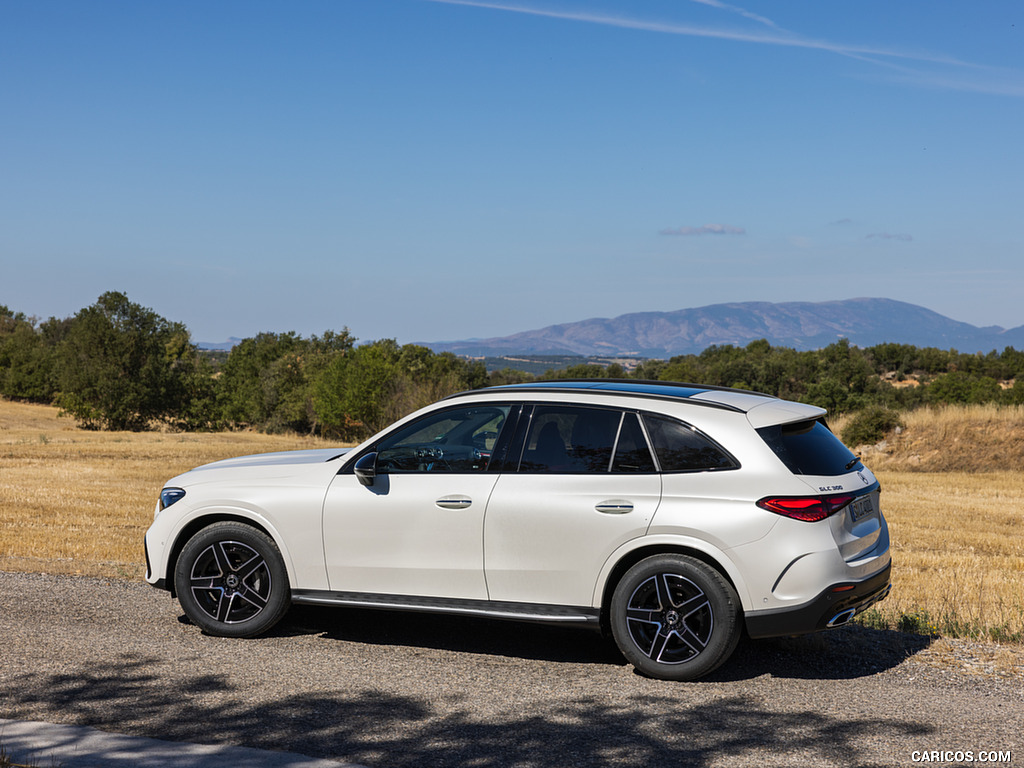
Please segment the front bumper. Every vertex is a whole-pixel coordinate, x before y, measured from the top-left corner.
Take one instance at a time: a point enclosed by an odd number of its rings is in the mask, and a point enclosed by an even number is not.
[[[149,550],[148,542],[144,537],[144,551],[146,563],[146,569],[145,580],[152,586],[156,588],[169,591],[173,591],[165,579],[154,579]]]
[[[747,613],[745,619],[748,635],[752,638],[763,638],[807,634],[845,624],[857,614],[885,598],[891,589],[891,563],[878,573],[861,582],[847,582],[831,585],[809,602],[796,607]]]

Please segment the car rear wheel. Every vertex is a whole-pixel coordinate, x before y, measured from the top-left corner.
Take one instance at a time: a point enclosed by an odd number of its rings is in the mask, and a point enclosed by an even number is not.
[[[697,559],[683,555],[663,554],[646,558],[629,569],[615,588],[610,609],[610,618],[612,634],[621,652],[639,672],[653,678],[684,681],[698,679],[714,670],[733,653],[740,636],[740,612],[738,596],[727,580],[717,571]]]
[[[199,531],[183,548],[175,569],[175,587],[181,606],[190,620],[209,634],[226,637],[251,637],[267,631],[283,617],[290,605],[290,586],[280,552],[271,537],[250,526],[239,522],[226,521],[213,524]]]

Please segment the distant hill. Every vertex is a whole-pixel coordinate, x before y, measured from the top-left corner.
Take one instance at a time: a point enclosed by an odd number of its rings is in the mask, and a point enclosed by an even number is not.
[[[917,305],[883,298],[859,298],[841,301],[772,303],[764,302],[727,303],[677,311],[632,313],[613,318],[594,318],[494,338],[422,343],[435,351],[449,351],[466,356],[503,356],[511,354],[603,356],[630,356],[662,358],[700,352],[713,344],[743,346],[762,337],[774,345],[806,350],[824,347],[844,337],[859,348],[889,342],[970,352],[986,352],[1011,346],[1024,350],[1024,326],[1008,330],[995,326],[981,328],[954,320]]]
[[[196,342],[196,346],[201,350],[216,351],[229,351],[244,339],[242,339],[235,337],[231,337],[225,342]]]

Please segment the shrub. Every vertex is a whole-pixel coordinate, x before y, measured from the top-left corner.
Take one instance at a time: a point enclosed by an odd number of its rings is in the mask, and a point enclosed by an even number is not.
[[[842,439],[847,445],[851,446],[875,444],[884,439],[887,434],[898,427],[902,429],[904,425],[898,413],[882,406],[871,406],[854,415],[842,431]]]

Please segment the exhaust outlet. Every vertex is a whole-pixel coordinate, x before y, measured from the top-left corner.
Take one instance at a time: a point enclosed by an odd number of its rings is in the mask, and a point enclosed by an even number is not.
[[[855,609],[848,609],[837,614],[825,625],[830,628],[838,627],[846,624],[853,618],[856,613]]]

